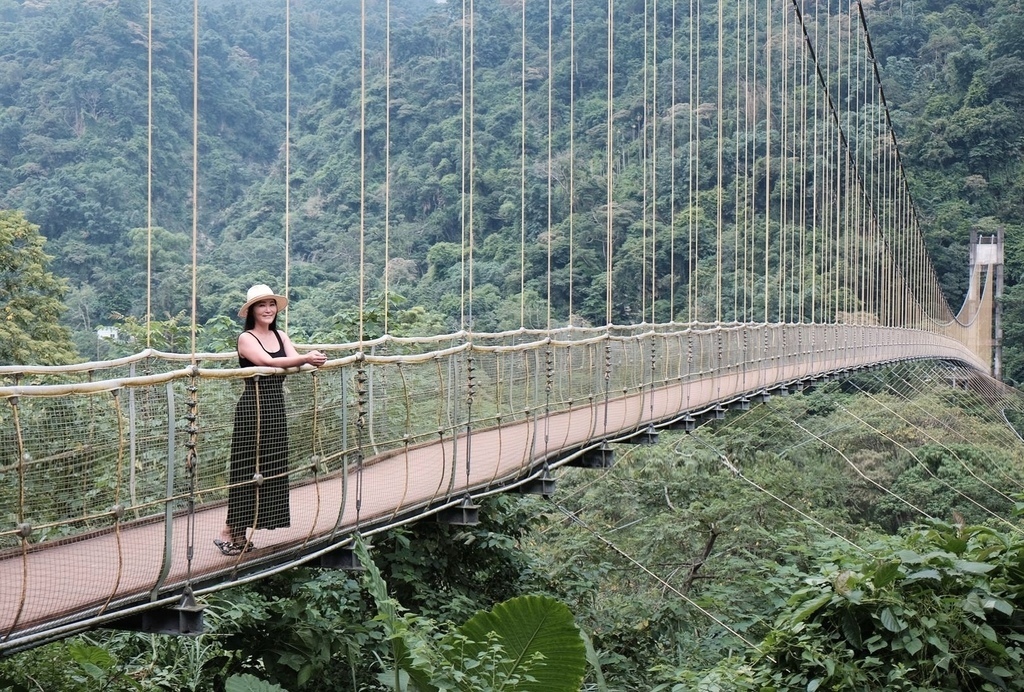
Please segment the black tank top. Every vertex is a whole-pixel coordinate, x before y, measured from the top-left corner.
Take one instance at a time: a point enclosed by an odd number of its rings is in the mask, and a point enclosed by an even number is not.
[[[274,352],[267,351],[254,333],[253,334],[265,352],[269,355],[274,358],[284,357],[286,355],[283,343],[276,329],[271,329],[271,330],[278,342],[278,350]],[[240,353],[238,358],[240,367],[252,367],[258,365],[245,358]],[[245,333],[251,333],[253,332],[247,330]]]

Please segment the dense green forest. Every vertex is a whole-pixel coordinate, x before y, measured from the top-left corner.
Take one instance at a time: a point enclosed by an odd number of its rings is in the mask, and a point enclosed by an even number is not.
[[[22,3],[6,0],[0,14],[0,208],[21,211],[45,236],[54,274],[67,282],[65,321],[83,359],[106,355],[94,336],[96,327],[150,314],[159,321],[191,312],[193,230],[196,234],[198,322],[220,324],[255,280],[283,285],[286,259],[294,302],[291,320],[300,337],[351,337],[352,310],[359,300],[361,263],[368,312],[381,306],[385,268],[392,302],[416,311],[392,322],[393,329],[459,328],[464,276],[459,261],[464,239],[465,52],[460,4],[401,0],[369,13],[363,38],[358,4],[310,0],[291,7],[286,57],[284,8],[277,2],[201,2],[198,36],[198,121],[193,124],[193,29],[190,2],[154,2],[152,72],[147,52],[148,6],[143,1]],[[570,249],[561,178],[552,208],[547,173],[532,169],[535,160],[567,165],[570,122],[563,111],[552,120],[551,153],[543,151],[550,88],[565,102],[569,58],[575,59],[575,159],[574,204],[584,210],[604,202],[604,182],[594,168],[604,155],[605,82],[606,5],[575,3],[572,57],[569,52],[569,2],[554,2],[549,34],[547,7],[527,7],[525,47],[518,46],[521,14],[515,3],[480,3],[475,9],[472,90],[479,110],[474,112],[474,328],[486,330],[543,324],[543,308],[520,315],[521,292],[532,306],[550,300],[554,314],[600,324],[605,315],[603,228],[592,215],[578,214]],[[1012,382],[1024,377],[1024,357],[1016,346],[1024,315],[1019,289],[1022,198],[1022,18],[1013,2],[972,3],[882,2],[866,9],[871,36],[902,157],[936,269],[954,311],[966,295],[968,234],[1004,228],[1007,239],[1004,372]],[[647,175],[635,125],[645,97],[645,2],[615,3],[618,152],[615,194],[637,196]],[[643,219],[632,218],[622,229],[613,280],[620,287],[641,285],[643,244],[635,237]],[[621,290],[611,311],[617,323],[643,318],[642,297]],[[385,165],[389,169],[387,255],[379,222],[361,230],[362,217],[379,217],[385,204],[380,183]],[[520,216],[520,113],[528,113],[523,223]],[[289,118],[290,224],[285,252],[284,152]],[[520,52],[532,63],[520,92]],[[686,93],[690,75],[677,70],[677,93]],[[670,74],[669,53],[662,47],[660,74]],[[544,83],[549,58],[557,83]],[[391,103],[388,124],[380,106]]]

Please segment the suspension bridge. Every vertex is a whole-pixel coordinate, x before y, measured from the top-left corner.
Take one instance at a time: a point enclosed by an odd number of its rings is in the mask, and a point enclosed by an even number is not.
[[[735,409],[862,369],[913,360],[953,361],[983,382],[999,375],[998,310],[1002,238],[972,239],[969,294],[956,315],[944,300],[927,254],[887,110],[860,3],[806,6],[798,1],[739,7],[731,19],[716,5],[702,18],[667,0],[644,5],[649,20],[639,145],[649,185],[642,193],[643,221],[633,227],[645,251],[640,286],[616,284],[616,209],[627,201],[614,183],[621,144],[614,134],[626,96],[616,91],[616,2],[607,3],[606,159],[599,173],[608,195],[599,209],[568,208],[567,219],[584,212],[604,219],[606,325],[577,326],[569,312],[556,316],[548,299],[546,328],[483,333],[472,330],[474,226],[474,111],[487,106],[472,99],[474,40],[471,2],[462,27],[466,129],[462,328],[447,335],[363,337],[351,343],[299,345],[329,354],[321,368],[238,368],[235,353],[169,353],[148,349],[119,360],[52,366],[0,366],[0,652],[10,653],[100,626],[189,633],[201,627],[202,596],[300,565],[352,568],[352,539],[418,520],[475,523],[480,498],[507,491],[551,494],[560,466],[608,467],[617,443],[653,442],[661,429],[691,429]],[[253,550],[226,557],[212,544],[225,522],[234,406],[246,382],[283,375],[289,438],[290,527],[253,532]],[[523,40],[523,94],[528,70],[541,69],[554,84],[553,55],[589,38],[573,35],[532,66]],[[564,103],[549,90],[549,111],[573,119],[573,89]],[[613,305],[635,304],[639,323],[616,325]],[[721,70],[725,50],[738,56],[736,75]],[[720,66],[717,75],[697,75],[696,64]],[[673,74],[656,73],[670,51]],[[258,473],[243,483],[259,486],[267,480]],[[673,70],[691,60],[686,80]],[[546,179],[554,186],[549,145]]]

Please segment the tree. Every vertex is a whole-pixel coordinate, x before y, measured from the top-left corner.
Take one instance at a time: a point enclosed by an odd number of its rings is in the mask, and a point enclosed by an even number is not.
[[[46,270],[51,259],[43,250],[45,239],[39,232],[38,226],[29,223],[20,212],[5,210],[0,212],[0,318],[4,322],[0,333],[0,362],[7,364],[35,364],[50,365],[65,364],[76,360],[77,356],[69,330],[58,322],[66,308],[63,299],[66,289],[65,281]]]

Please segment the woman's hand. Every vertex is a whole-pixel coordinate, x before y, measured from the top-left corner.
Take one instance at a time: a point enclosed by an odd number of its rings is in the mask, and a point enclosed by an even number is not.
[[[322,366],[327,360],[327,356],[322,351],[314,350],[305,354],[305,362],[310,365],[317,367]]]

